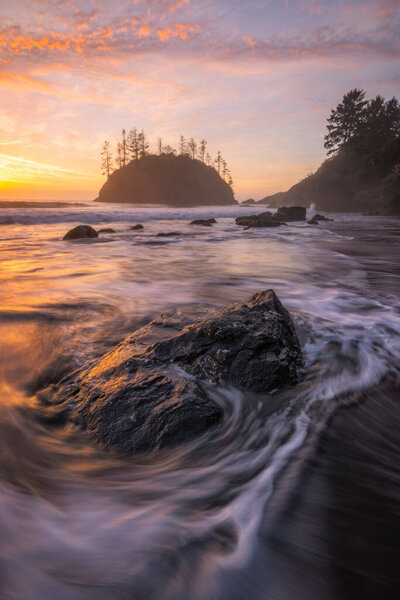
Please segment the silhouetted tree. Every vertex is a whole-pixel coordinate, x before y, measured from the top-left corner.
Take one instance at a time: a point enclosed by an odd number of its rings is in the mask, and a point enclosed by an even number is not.
[[[364,90],[354,89],[344,95],[342,102],[331,112],[327,126],[328,132],[325,138],[325,145],[329,155],[345,148],[355,150],[360,154],[365,155],[368,159],[373,161],[373,157],[381,145],[400,134],[400,106],[398,100],[394,97],[386,102],[384,97],[380,95],[371,100],[366,100]]]
[[[222,177],[226,183],[232,187],[233,183],[233,182],[229,167],[228,166],[226,161],[224,160],[222,160]]]
[[[121,160],[122,166],[125,166],[127,161],[127,146],[126,135],[126,131],[124,128],[122,131],[121,154]]]
[[[356,88],[351,90],[343,96],[342,102],[338,104],[336,108],[331,111],[327,126],[328,132],[325,138],[324,146],[328,151],[328,155],[336,152],[340,149],[349,145],[354,139],[360,131],[362,125],[365,121],[366,116],[365,111],[368,102],[365,98],[365,91]]]
[[[116,168],[119,169],[123,166],[123,154],[121,141],[117,143],[116,162]]]
[[[359,134],[361,151],[369,153],[374,152],[374,149],[400,134],[400,106],[398,100],[394,97],[386,102],[384,97],[378,95],[367,104],[365,122]]]
[[[150,145],[146,137],[144,130],[138,131],[136,127],[132,127],[127,134],[125,129],[122,130],[122,138],[117,144],[116,149],[115,166],[119,169],[126,165],[129,160],[138,160],[149,154],[149,149]],[[179,152],[180,156],[187,155],[194,159],[198,158],[207,165],[216,169],[219,175],[230,185],[232,185],[232,178],[226,162],[219,151],[214,162],[211,156],[207,151],[207,141],[203,138],[198,144],[193,137],[188,142],[182,134],[179,140]],[[112,158],[110,148],[110,144],[107,140],[104,144],[101,155],[102,159],[102,171],[108,178],[112,171]],[[165,154],[177,154],[176,149],[169,144],[163,145],[163,141],[161,137],[157,137],[157,151],[158,155]],[[394,111],[394,104],[392,108]]]
[[[129,130],[127,144],[128,148],[128,152],[131,158],[131,160],[138,160],[139,156],[139,146],[138,133],[136,127],[133,128]]]
[[[170,145],[166,145],[165,147],[164,145],[163,152],[165,154],[176,154],[176,150]]]
[[[227,181],[227,179],[229,171],[227,164],[225,160],[222,160],[222,179],[223,177],[224,181]]]
[[[138,134],[139,152],[139,158],[142,158],[148,154],[149,144],[145,135],[144,131],[143,130]]]
[[[217,156],[214,162],[215,162],[215,167],[219,175],[221,174],[222,160],[222,156],[220,151],[218,151]]]
[[[110,151],[111,146],[109,141],[105,141],[103,145],[103,148],[101,153],[101,157],[102,161],[101,166],[102,174],[109,178],[111,173],[112,173],[112,160],[111,149]]]
[[[197,150],[197,142],[193,139],[195,138],[191,138],[188,143],[187,145],[188,145],[189,154],[192,159],[195,159]]]
[[[182,157],[185,153],[186,155],[186,145],[187,147],[186,141],[183,135],[180,136],[179,147],[179,153]]]
[[[206,151],[207,141],[204,139],[203,138],[200,142],[199,151],[199,158],[204,164],[206,156]]]

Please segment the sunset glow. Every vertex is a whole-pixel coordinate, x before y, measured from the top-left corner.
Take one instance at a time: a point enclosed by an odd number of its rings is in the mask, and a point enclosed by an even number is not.
[[[123,127],[145,129],[155,150],[157,135],[176,148],[180,134],[207,139],[213,155],[220,149],[230,165],[238,198],[258,197],[287,188],[317,167],[325,155],[323,144],[325,121],[330,109],[350,86],[360,86],[371,96],[381,92],[388,97],[398,93],[400,6],[398,0],[284,0],[255,2],[186,0],[126,0],[116,3],[109,0],[17,0],[0,6],[0,198],[94,198],[102,182],[98,156],[104,139],[116,142]]]

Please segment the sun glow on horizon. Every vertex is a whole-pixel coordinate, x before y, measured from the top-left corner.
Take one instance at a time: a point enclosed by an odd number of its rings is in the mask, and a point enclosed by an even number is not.
[[[63,196],[67,195],[69,191],[74,192],[82,191],[87,196],[93,195],[93,191],[99,183],[99,177],[72,169],[8,154],[0,153],[0,198],[10,197],[10,193],[14,199],[30,196],[36,197],[38,191],[41,198],[47,198],[55,192],[63,192]]]

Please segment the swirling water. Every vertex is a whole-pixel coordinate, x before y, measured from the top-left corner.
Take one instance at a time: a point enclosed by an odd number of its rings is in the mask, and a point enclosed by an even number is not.
[[[334,221],[314,226],[298,223],[271,230],[243,230],[234,224],[234,216],[254,212],[254,207],[176,209],[93,205],[0,208],[1,295],[0,438],[0,598],[7,600],[189,599],[395,598],[396,580],[399,487],[398,394],[400,344],[400,219],[332,214]],[[55,425],[44,420],[35,394],[78,366],[101,355],[137,327],[164,310],[197,314],[200,309],[220,307],[254,292],[273,287],[293,316],[303,347],[306,368],[298,386],[259,398],[227,387],[209,391],[226,410],[223,425],[185,446],[148,455],[123,457],[97,447],[72,425]],[[92,241],[63,242],[62,235],[78,222],[116,230]],[[210,229],[189,225],[190,218],[215,216],[219,222]],[[158,238],[157,232],[180,231],[175,238]],[[130,224],[144,223],[143,231],[129,231]]]

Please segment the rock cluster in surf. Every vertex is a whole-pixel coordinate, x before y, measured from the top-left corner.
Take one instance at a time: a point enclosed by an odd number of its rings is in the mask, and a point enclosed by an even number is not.
[[[282,225],[286,225],[286,221],[304,221],[306,217],[306,208],[299,206],[293,206],[289,207],[282,207],[274,214],[268,211],[255,215],[243,216],[237,217],[235,221],[237,225],[248,227],[277,227]]]

